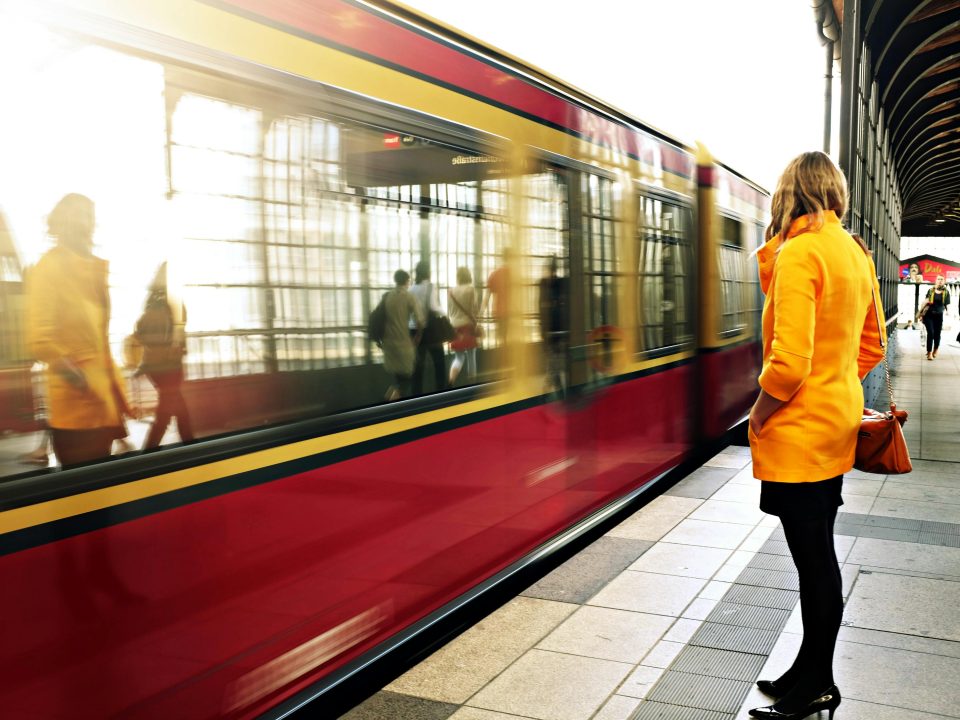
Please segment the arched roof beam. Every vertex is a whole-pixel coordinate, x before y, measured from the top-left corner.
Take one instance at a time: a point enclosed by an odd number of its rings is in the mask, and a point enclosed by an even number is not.
[[[944,182],[953,178],[960,177],[954,169],[957,165],[954,163],[941,163],[935,168],[931,168],[928,174],[919,178],[905,186],[905,198],[904,202],[905,206],[913,204],[918,192]]]
[[[884,87],[895,84],[900,73],[905,71],[911,60],[923,53],[925,47],[945,35],[951,34],[960,28],[960,8],[947,13],[950,21],[944,24],[944,18],[938,15],[916,24],[917,32],[921,35],[918,39],[911,31],[908,38],[905,34],[903,42],[906,46],[902,55],[889,55],[891,62],[897,57],[903,57],[891,74],[887,74],[883,65],[885,57],[878,61],[876,77],[879,84]],[[902,26],[897,32],[901,32]]]
[[[898,173],[905,178],[910,178],[915,170],[923,167],[938,156],[942,156],[952,147],[960,145],[960,132],[955,131],[950,138],[944,138],[937,142],[931,141],[930,144],[919,147],[917,152],[907,157],[898,167]]]
[[[940,133],[955,126],[952,121],[960,120],[960,99],[955,104],[943,103],[937,108],[947,105],[938,111],[936,107],[927,116],[919,118],[917,123],[925,119],[930,120],[914,134],[910,132],[914,127],[910,128],[901,140],[891,140],[891,153],[894,158],[900,159],[908,156],[913,152],[912,148]]]
[[[909,189],[916,185],[927,177],[933,175],[937,169],[950,162],[954,152],[947,152],[935,156],[927,160],[923,164],[912,169],[910,173],[905,175],[902,181],[902,187],[909,191]]]
[[[917,207],[926,207],[933,198],[937,198],[943,193],[957,193],[959,189],[951,185],[960,179],[960,171],[951,171],[945,168],[940,172],[924,179],[908,190],[908,196],[904,200],[904,212],[911,211]]]
[[[926,95],[945,80],[941,77],[936,77],[941,73],[932,73],[938,66],[948,66],[953,62],[960,60],[960,44],[953,44],[936,49],[937,59],[925,71],[921,68],[905,76],[914,78],[902,89],[897,84],[892,83],[885,87],[881,94],[881,105],[887,109],[887,97],[897,98],[888,109],[888,115],[895,115],[901,105],[910,105]],[[960,68],[951,75],[954,79],[960,77]]]
[[[933,116],[939,106],[951,103],[960,103],[960,83],[954,80],[943,85],[952,84],[956,86],[953,91],[940,95],[928,95],[916,102],[901,115],[888,117],[888,125],[891,135],[891,144],[894,148],[898,148],[903,139],[908,136],[917,124],[929,118],[929,124],[943,118]]]
[[[929,26],[930,30],[935,31],[937,27],[943,27],[943,22],[931,22],[932,17],[915,24],[914,19],[937,0],[922,0],[910,8],[910,3],[895,2],[889,3],[879,2],[874,5],[875,10],[883,5],[883,16],[876,15],[890,21],[888,27],[896,23],[894,27],[882,49],[876,57],[877,79],[886,81],[890,79],[883,74],[884,66],[887,59],[893,57],[900,57],[908,59],[912,53],[916,51],[917,44],[907,37],[910,33],[904,32],[908,26],[923,27]],[[874,28],[872,24],[865,32],[865,37],[869,38]],[[893,13],[905,10],[898,22]]]

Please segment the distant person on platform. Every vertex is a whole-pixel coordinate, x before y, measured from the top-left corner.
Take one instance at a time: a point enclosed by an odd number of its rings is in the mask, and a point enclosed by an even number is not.
[[[384,358],[384,368],[393,378],[395,382],[388,388],[385,399],[392,401],[409,396],[416,360],[416,349],[420,341],[426,322],[425,314],[418,301],[409,291],[410,275],[405,270],[399,269],[394,274],[395,287],[384,295],[385,326],[381,345]],[[413,329],[409,326],[413,320]]]
[[[137,372],[146,375],[157,391],[158,400],[155,418],[145,441],[144,450],[158,447],[172,418],[176,418],[177,428],[181,441],[190,443],[194,438],[190,414],[182,394],[184,375],[183,359],[186,353],[185,327],[186,321],[186,308],[179,299],[170,297],[168,290],[167,263],[163,262],[160,266],[150,286],[143,313],[137,321],[134,335],[143,346],[143,357]]]
[[[508,343],[509,315],[511,304],[510,296],[512,280],[511,274],[516,254],[510,246],[503,250],[501,265],[494,269],[487,278],[486,289],[480,311],[482,315],[486,314],[488,307],[493,318],[497,336],[496,341],[498,345],[502,347]]]
[[[927,332],[926,356],[929,361],[937,357],[940,344],[944,317],[946,310],[950,303],[950,293],[945,284],[945,277],[939,274],[936,278],[936,284],[927,293],[924,306],[920,313]]]
[[[123,417],[128,411],[119,376],[111,355],[107,333],[110,315],[107,261],[93,255],[93,236],[95,224],[95,203],[81,194],[67,194],[56,204],[47,219],[48,232],[56,241],[56,246],[43,255],[37,264],[27,275],[27,342],[31,356],[47,364],[46,383],[48,391],[48,420],[55,454],[63,466],[109,457],[113,441],[126,436]]]

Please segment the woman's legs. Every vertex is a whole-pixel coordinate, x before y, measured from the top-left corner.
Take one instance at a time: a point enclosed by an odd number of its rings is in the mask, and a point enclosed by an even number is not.
[[[799,577],[803,640],[796,659],[791,667],[777,682],[794,686],[775,706],[780,712],[794,712],[807,704],[821,692],[834,684],[832,667],[835,645],[843,614],[842,581],[833,541],[833,532],[836,513],[835,508],[829,515],[817,518],[781,518],[785,536]]]
[[[932,313],[927,313],[922,320],[926,330],[926,350],[929,356],[933,349],[933,344]]]
[[[943,322],[943,313],[930,313],[930,323],[928,327],[928,352],[930,349],[931,340],[933,344],[933,354],[935,355],[939,348]]]
[[[429,353],[432,360],[434,372],[434,383],[435,381],[434,391],[440,391],[446,389],[446,378],[445,355],[442,344],[438,344],[429,346]]]

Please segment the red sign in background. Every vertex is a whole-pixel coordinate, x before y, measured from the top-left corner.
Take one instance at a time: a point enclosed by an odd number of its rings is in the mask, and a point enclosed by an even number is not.
[[[926,255],[907,259],[901,262],[899,272],[900,279],[905,282],[909,280],[911,276],[910,270],[912,266],[916,266],[915,273],[921,277],[921,282],[935,283],[937,275],[943,275],[948,282],[960,282],[960,263],[954,262],[931,256]]]

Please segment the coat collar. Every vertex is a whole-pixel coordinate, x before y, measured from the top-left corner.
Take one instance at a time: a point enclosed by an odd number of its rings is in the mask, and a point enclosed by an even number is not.
[[[783,242],[780,236],[776,235],[764,244],[757,252],[757,256],[761,288],[765,295],[771,282],[777,256]],[[818,220],[821,214],[813,213],[799,217],[792,223],[787,234],[788,239],[804,233],[812,227],[817,230],[821,225],[841,223],[834,210],[827,210],[822,213],[822,223]]]

